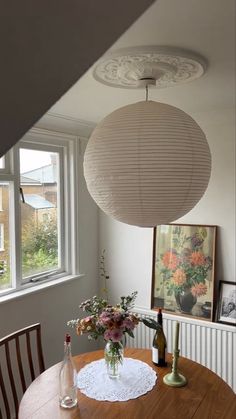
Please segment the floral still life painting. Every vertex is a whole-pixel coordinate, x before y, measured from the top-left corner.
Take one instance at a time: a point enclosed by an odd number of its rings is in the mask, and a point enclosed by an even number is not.
[[[166,311],[181,315],[190,316],[211,320],[213,319],[214,285],[214,272],[215,246],[216,226],[211,226],[170,224],[158,226],[154,230],[153,259],[153,279],[152,308],[162,307]]]

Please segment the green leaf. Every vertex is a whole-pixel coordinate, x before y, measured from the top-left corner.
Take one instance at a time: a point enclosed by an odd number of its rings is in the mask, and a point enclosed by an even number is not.
[[[145,325],[148,327],[153,329],[156,330],[160,327],[158,323],[153,319],[149,318],[146,318],[142,319],[142,321],[144,324]]]
[[[127,330],[127,334],[131,337],[134,338],[134,335],[132,331],[131,330]]]

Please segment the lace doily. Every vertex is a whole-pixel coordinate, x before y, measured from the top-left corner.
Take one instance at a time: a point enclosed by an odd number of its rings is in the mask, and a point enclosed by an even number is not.
[[[120,377],[117,379],[113,379],[108,376],[104,359],[94,361],[82,368],[77,375],[77,386],[83,394],[96,400],[103,401],[125,401],[136,398],[148,392],[154,387],[157,377],[156,372],[148,365],[142,361],[130,358],[124,358],[123,364],[120,370]]]

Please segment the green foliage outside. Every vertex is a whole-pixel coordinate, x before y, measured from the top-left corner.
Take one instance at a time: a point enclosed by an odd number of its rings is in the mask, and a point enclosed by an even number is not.
[[[55,217],[52,217],[46,221],[40,221],[37,226],[31,221],[23,226],[22,231],[22,270],[23,278],[40,272],[44,272],[57,267],[58,265],[58,243],[57,222]],[[9,287],[10,277],[9,266],[7,265],[5,273],[0,275],[0,290]]]
[[[3,275],[2,273],[0,276],[0,290],[2,290],[6,288],[8,288],[10,279],[9,270],[7,265],[7,267],[5,271]]]
[[[56,218],[54,217],[46,221],[40,221],[36,227],[33,222],[31,222],[25,225],[22,230],[22,267],[23,277],[40,272],[41,272],[57,267],[58,261],[58,242],[57,225]]]

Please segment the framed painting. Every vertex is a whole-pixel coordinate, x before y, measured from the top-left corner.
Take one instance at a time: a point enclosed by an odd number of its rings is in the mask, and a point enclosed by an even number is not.
[[[214,306],[215,293],[214,286],[215,258],[216,226],[170,224],[168,225],[161,225],[154,228],[153,247],[152,301],[151,302],[151,308],[155,309],[162,307],[164,311],[185,316],[205,319],[213,321],[215,307]]]
[[[232,282],[224,281],[220,281],[219,286],[219,293],[218,316],[218,322],[236,326],[236,283]]]

